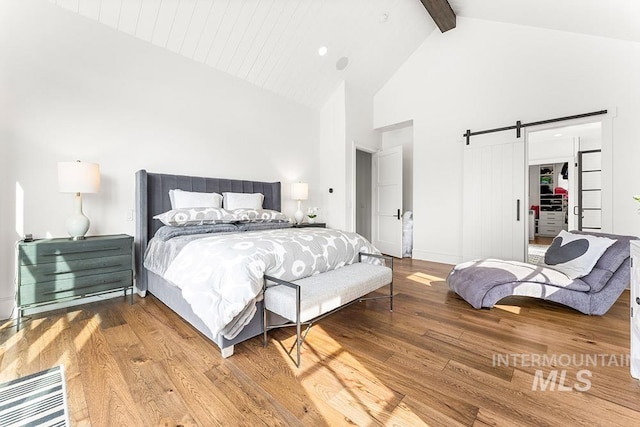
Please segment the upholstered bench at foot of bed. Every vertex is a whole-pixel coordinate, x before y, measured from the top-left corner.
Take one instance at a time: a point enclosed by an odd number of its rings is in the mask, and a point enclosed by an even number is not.
[[[360,256],[372,256],[390,260],[391,267],[358,262],[344,267],[291,282],[271,277],[265,275],[264,296],[264,316],[265,322],[264,345],[267,345],[267,330],[283,327],[292,326],[297,326],[296,340],[297,352],[296,366],[300,366],[300,347],[313,323],[330,314],[354,302],[372,299],[389,298],[391,311],[393,307],[393,258],[382,255],[362,254]],[[267,311],[274,313],[290,321],[283,325],[267,326]],[[381,288],[390,284],[390,296],[363,298],[367,294]],[[300,329],[302,324],[309,325],[303,337]]]

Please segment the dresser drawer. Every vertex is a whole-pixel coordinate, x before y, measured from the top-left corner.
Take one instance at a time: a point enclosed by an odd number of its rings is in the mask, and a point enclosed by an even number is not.
[[[564,219],[564,212],[560,211],[555,212],[553,211],[541,211],[540,214],[540,220],[556,220],[563,221]]]
[[[69,260],[61,259],[55,263],[46,263],[34,265],[24,265],[20,266],[20,272],[21,284],[25,285],[38,282],[56,281],[75,278],[89,275],[109,273],[126,270],[132,270],[132,259],[131,255],[123,255],[119,256],[103,257],[89,259]]]
[[[553,236],[553,237],[557,236],[562,229],[562,227],[541,227],[540,225],[538,232],[539,235],[544,236]]]
[[[39,282],[36,284],[24,284],[19,287],[19,305],[25,305],[56,301],[63,298],[81,296],[87,295],[93,293],[130,287],[132,286],[132,270],[103,274],[97,274],[71,279],[65,279],[47,282]]]
[[[19,252],[20,265],[28,265],[64,262],[87,259],[107,257],[118,255],[132,255],[132,250],[133,238],[130,236],[124,236],[121,238],[113,238],[109,239],[98,237],[88,238],[85,240],[76,241],[61,239],[55,239],[55,245],[52,240],[40,240],[19,245]]]

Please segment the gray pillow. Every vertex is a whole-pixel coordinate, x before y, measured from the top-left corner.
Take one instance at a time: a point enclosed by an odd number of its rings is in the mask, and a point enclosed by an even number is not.
[[[152,217],[159,220],[164,224],[170,226],[181,226],[198,225],[224,223],[231,223],[239,221],[239,217],[226,209],[208,207],[204,208],[194,208],[174,209]]]

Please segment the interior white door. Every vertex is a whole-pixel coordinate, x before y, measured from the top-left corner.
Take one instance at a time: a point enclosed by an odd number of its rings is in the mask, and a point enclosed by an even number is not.
[[[463,260],[467,261],[475,259],[490,258],[524,261],[526,252],[526,231],[528,222],[525,192],[525,178],[526,162],[524,144],[522,140],[507,139],[497,134],[481,137],[473,137],[470,144],[464,147],[463,197]]]
[[[403,172],[402,168],[403,146],[397,146],[392,148],[375,153],[373,157],[374,192],[375,204],[373,243],[382,253],[401,258],[402,254],[402,223],[403,189],[402,185]]]

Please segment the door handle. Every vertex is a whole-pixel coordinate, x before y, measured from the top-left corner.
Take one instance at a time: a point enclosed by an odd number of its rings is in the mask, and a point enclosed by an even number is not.
[[[573,209],[573,214],[575,215],[579,215],[579,210],[578,212],[579,207],[578,206],[574,206]]]
[[[401,210],[399,209],[397,209],[397,219],[400,220],[401,218]]]
[[[517,199],[517,221],[520,221],[520,199]]]

